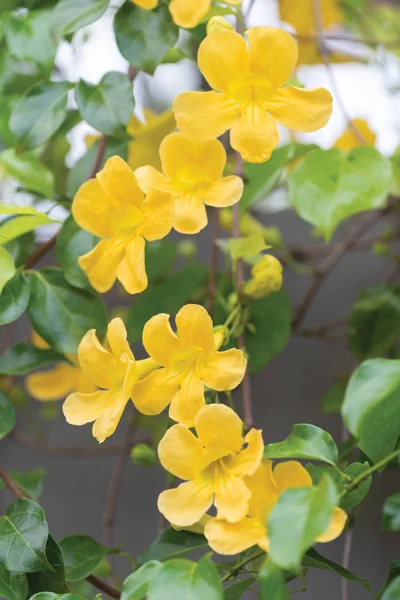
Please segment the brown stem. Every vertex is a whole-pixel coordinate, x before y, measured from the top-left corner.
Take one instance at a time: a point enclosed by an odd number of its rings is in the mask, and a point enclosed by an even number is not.
[[[88,582],[109,596],[116,599],[117,600],[121,597],[121,593],[117,590],[106,583],[102,581],[93,575],[91,575],[86,578]]]
[[[297,335],[304,337],[319,338],[324,338],[328,332],[341,326],[346,324],[348,317],[343,317],[336,319],[318,326],[311,328],[307,328],[297,332]]]
[[[25,498],[27,497],[18,486],[12,479],[4,469],[0,466],[0,477],[3,481],[6,486],[15,497],[15,498],[20,499]]]
[[[208,311],[211,317],[213,316],[216,290],[217,273],[218,263],[218,247],[216,241],[218,237],[219,231],[219,213],[218,209],[214,209],[212,220],[212,239],[211,243],[210,266],[210,272],[208,290]]]
[[[353,527],[350,527],[345,533],[343,553],[343,558],[342,563],[344,568],[348,569],[350,565],[350,560],[352,547],[353,537]],[[349,600],[348,580],[343,578],[341,587],[342,591],[342,600]]]

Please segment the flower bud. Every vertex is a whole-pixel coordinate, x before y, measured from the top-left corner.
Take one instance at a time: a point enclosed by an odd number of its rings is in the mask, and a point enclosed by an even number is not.
[[[252,278],[244,285],[244,294],[254,299],[260,299],[265,297],[274,292],[277,292],[281,289],[283,281],[282,273],[283,269],[281,263],[274,256],[268,255],[264,255],[256,265],[255,264],[251,270]]]
[[[143,466],[150,466],[154,465],[157,461],[157,454],[155,450],[146,443],[139,443],[132,449],[130,454],[132,461],[136,464]]]

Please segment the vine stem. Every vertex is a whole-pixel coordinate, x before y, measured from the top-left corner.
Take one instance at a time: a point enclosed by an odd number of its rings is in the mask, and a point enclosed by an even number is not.
[[[341,494],[341,498],[345,495],[350,491],[356,488],[366,479],[371,475],[385,466],[392,460],[400,455],[400,449],[396,450],[381,460],[376,463],[371,467],[352,480],[350,483],[345,486]]]
[[[86,578],[88,582],[111,597],[117,600],[121,597],[121,593],[117,590],[106,583],[102,581],[93,575],[91,575]]]
[[[2,467],[0,465],[0,477],[3,481],[6,486],[13,495],[18,499],[26,498],[27,497],[22,491],[19,487]]]
[[[249,556],[244,559],[232,568],[221,578],[221,582],[223,583],[227,581],[232,577],[238,574],[241,569],[249,563],[265,554],[264,550],[258,550]]]

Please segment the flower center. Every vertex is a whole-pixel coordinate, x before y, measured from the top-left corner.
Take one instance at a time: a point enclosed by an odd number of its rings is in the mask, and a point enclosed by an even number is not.
[[[112,215],[111,224],[112,229],[116,238],[129,238],[142,223],[144,219],[143,212],[135,205],[131,204],[122,207]]]
[[[262,105],[272,99],[276,93],[276,91],[270,82],[263,77],[255,75],[247,75],[240,78],[237,78],[231,83],[228,94],[231,100],[235,101],[245,106],[251,103],[255,103]]]

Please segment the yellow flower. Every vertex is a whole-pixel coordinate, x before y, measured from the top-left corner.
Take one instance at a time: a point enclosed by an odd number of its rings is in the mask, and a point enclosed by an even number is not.
[[[358,132],[367,146],[375,146],[376,135],[370,128],[366,121],[362,119],[355,119],[351,121],[353,128],[349,125],[340,137],[336,141],[334,145],[337,148],[342,151],[348,151],[363,144],[354,132],[354,127]]]
[[[169,322],[169,314],[160,314],[153,317],[146,323],[143,332],[143,344],[150,357],[162,367],[137,384],[133,400],[138,410],[145,414],[158,414],[170,404],[169,414],[172,419],[188,426],[193,426],[196,415],[205,404],[204,385],[216,391],[232,390],[243,380],[247,362],[241,350],[233,349],[222,352],[217,351],[221,342],[221,336],[217,334],[218,341],[214,338],[211,318],[203,307],[191,303],[183,307],[176,316],[177,335],[173,331]]]
[[[161,142],[166,135],[172,132],[176,128],[176,124],[173,111],[169,110],[159,114],[154,113],[151,109],[145,108],[143,112],[145,122],[140,121],[137,117],[132,116],[128,124],[127,133],[134,139],[128,143],[128,153],[127,162],[133,171],[144,165],[150,165],[158,169],[161,168],[161,164],[158,150]]]
[[[26,387],[30,396],[40,401],[53,401],[63,399],[71,392],[88,393],[96,392],[97,387],[83,372],[79,366],[77,356],[70,354],[65,355],[72,364],[62,363],[50,370],[31,374],[26,379]],[[47,343],[34,331],[31,341],[36,347],[45,349],[49,347]]]
[[[251,272],[252,278],[246,283],[243,290],[246,295],[253,298],[258,299],[265,297],[274,292],[277,292],[281,289],[283,281],[282,273],[283,269],[281,264],[278,259],[271,255],[265,255],[252,267]]]
[[[281,462],[272,469],[272,461],[264,459],[261,464],[253,475],[245,479],[245,483],[252,492],[248,516],[240,522],[230,523],[219,515],[205,524],[205,535],[211,548],[219,554],[230,555],[236,554],[246,550],[254,545],[258,545],[262,550],[268,551],[269,544],[267,528],[268,517],[280,495],[285,490],[294,488],[307,487],[312,485],[311,477],[302,465],[296,461]],[[326,532],[317,538],[316,542],[328,542],[337,538],[342,532],[348,516],[341,508],[337,507],[333,512],[331,522]]]
[[[197,26],[205,16],[211,8],[212,0],[171,0],[169,7],[173,20],[178,26],[185,28],[193,28]],[[237,5],[242,4],[242,0],[224,0],[224,4]]]
[[[159,366],[150,359],[136,361],[129,346],[125,327],[121,319],[115,318],[109,324],[107,331],[107,346],[101,345],[94,329],[87,332],[81,341],[78,348],[78,356],[80,367],[88,379],[96,386],[101,389],[93,393],[82,393],[76,392],[69,395],[63,405],[63,413],[68,423],[74,425],[83,425],[94,421],[92,432],[94,437],[101,443],[114,433],[127,403],[132,396],[136,382]]]
[[[205,205],[217,207],[224,207],[231,206],[239,201],[243,192],[243,181],[237,176],[222,177],[226,161],[226,153],[222,145],[218,140],[200,141],[189,140],[180,133],[172,133],[163,140],[160,147],[160,154],[163,174],[150,166],[141,167],[134,172],[141,188],[147,194],[153,187],[170,194],[174,197],[175,216],[173,226],[179,233],[192,234],[197,233],[207,225],[207,216]]]
[[[276,122],[300,132],[311,132],[321,128],[327,123],[332,111],[332,98],[330,93],[323,88],[306,90],[289,85],[282,87],[288,80],[296,64],[298,53],[295,41],[286,31],[269,27],[256,27],[247,31],[248,45],[243,37],[235,32],[223,31],[207,36],[200,46],[198,56],[199,68],[214,91],[204,92],[183,92],[174,101],[173,106],[177,123],[184,135],[197,140],[208,140],[221,136],[226,130],[231,129],[230,138],[231,145],[246,161],[257,163],[267,161],[280,140]]]
[[[208,36],[219,31],[223,31],[228,30],[234,31],[234,28],[232,24],[222,16],[217,15],[212,17],[207,23],[206,30]]]
[[[114,156],[107,161],[103,170],[98,173],[95,178],[84,183],[77,192],[72,207],[73,216],[78,225],[103,239],[90,252],[79,258],[79,264],[88,277],[92,286],[99,292],[106,292],[111,288],[117,278],[128,293],[133,294],[143,291],[147,286],[148,281],[145,269],[145,240],[152,241],[166,237],[172,226],[174,210],[172,196],[159,190],[152,189],[145,198],[131,169],[120,157]]]
[[[243,423],[233,410],[223,404],[214,404],[203,407],[197,415],[194,422],[197,436],[184,426],[179,424],[173,426],[167,431],[158,448],[158,452],[161,463],[168,472],[185,481],[176,488],[162,492],[158,500],[158,508],[165,518],[178,527],[187,527],[199,521],[214,503],[220,517],[231,523],[242,520],[249,511],[250,491],[244,480],[246,476],[253,474],[261,462],[263,450],[262,432],[253,428],[243,439],[242,434]]]
[[[150,10],[157,7],[158,4],[158,0],[133,0],[133,3],[140,7],[145,9]]]

